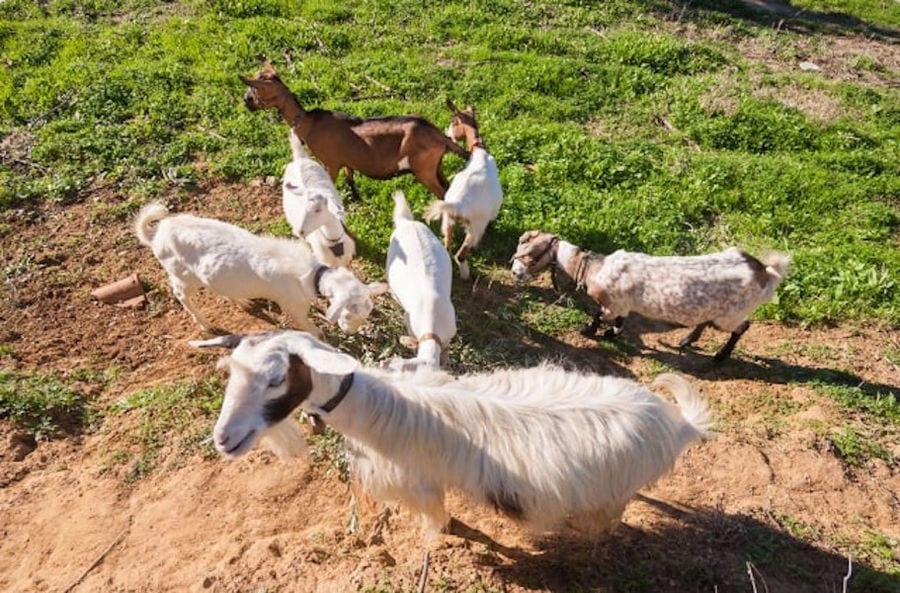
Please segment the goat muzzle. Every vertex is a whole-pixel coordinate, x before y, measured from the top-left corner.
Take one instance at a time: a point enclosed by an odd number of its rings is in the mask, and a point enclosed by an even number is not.
[[[251,111],[255,111],[264,108],[259,102],[256,94],[254,90],[250,87],[245,93],[243,97],[243,101],[246,108]]]

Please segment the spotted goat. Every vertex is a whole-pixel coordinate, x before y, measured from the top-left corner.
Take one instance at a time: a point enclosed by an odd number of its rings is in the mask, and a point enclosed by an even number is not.
[[[557,285],[557,272],[575,287],[583,287],[599,307],[591,323],[582,329],[582,335],[594,336],[604,320],[613,322],[602,336],[610,338],[620,335],[628,312],[635,312],[646,317],[694,328],[678,345],[683,348],[692,345],[709,325],[731,334],[726,344],[715,353],[714,360],[718,362],[730,357],[738,341],[750,326],[748,317],[756,308],[772,299],[776,289],[788,273],[790,256],[776,252],[768,253],[762,261],[737,248],[700,256],[655,256],[621,250],[608,255],[599,254],[579,247],[547,232],[532,230],[522,234],[512,261],[512,271],[518,280],[526,280],[548,267],[552,267],[554,284]]]

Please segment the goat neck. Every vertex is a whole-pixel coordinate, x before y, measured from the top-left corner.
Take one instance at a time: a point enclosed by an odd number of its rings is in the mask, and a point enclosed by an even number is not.
[[[554,287],[558,292],[559,288],[555,272],[558,271],[566,276],[577,289],[584,287],[591,268],[596,260],[603,261],[601,256],[560,239],[556,254],[556,260],[552,279]]]
[[[297,135],[301,139],[306,136],[302,133],[304,129],[309,127],[307,113],[300,104],[295,95],[279,80],[279,90],[270,100],[270,105],[278,110],[285,122],[294,130]]]
[[[487,151],[486,147],[476,128],[472,126],[465,126],[465,132],[467,145],[470,152],[476,148],[480,148]]]

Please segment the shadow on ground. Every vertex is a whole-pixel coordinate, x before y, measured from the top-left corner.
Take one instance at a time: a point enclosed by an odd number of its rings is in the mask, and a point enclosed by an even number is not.
[[[806,34],[821,32],[837,35],[859,35],[878,38],[888,41],[900,41],[900,30],[868,22],[855,16],[839,11],[824,11],[799,8],[784,0],[696,0],[683,2],[678,1],[646,2],[648,10],[670,20],[689,21],[704,23],[724,17],[738,20],[752,26],[785,30]]]
[[[770,518],[725,513],[713,508],[678,507],[640,494],[634,504],[646,505],[660,517],[652,531],[623,525],[603,541],[589,541],[573,536],[553,536],[538,541],[536,552],[503,546],[480,531],[457,523],[451,529],[454,535],[484,545],[487,550],[479,556],[479,562],[505,581],[517,583],[524,587],[562,593],[574,591],[679,591],[683,592],[736,591],[840,591],[848,570],[848,558],[812,546],[782,530]],[[854,562],[848,591],[895,592],[898,580],[867,565]]]

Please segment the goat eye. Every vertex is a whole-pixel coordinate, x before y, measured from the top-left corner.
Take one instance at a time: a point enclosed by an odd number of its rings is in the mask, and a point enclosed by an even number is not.
[[[270,380],[269,385],[269,387],[277,387],[281,385],[285,382],[285,375],[281,375]]]

